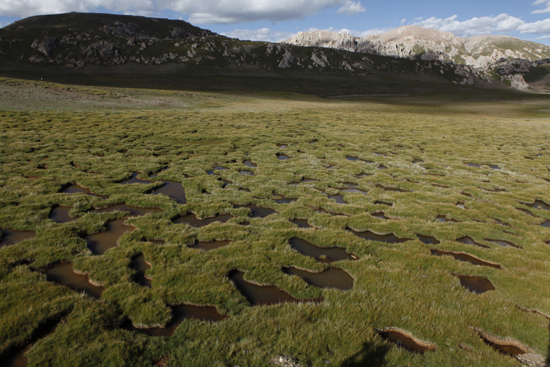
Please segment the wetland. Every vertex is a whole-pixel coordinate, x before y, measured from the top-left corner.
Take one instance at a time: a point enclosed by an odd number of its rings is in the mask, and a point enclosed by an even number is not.
[[[0,311],[0,359],[21,350],[27,366],[151,366],[162,360],[169,366],[269,366],[277,355],[290,355],[303,366],[349,366],[363,355],[385,366],[515,366],[522,351],[548,357],[548,320],[541,315],[550,314],[550,248],[548,118],[550,103],[545,96],[486,90],[478,95],[471,90],[404,96],[365,96],[334,99],[300,94],[261,94],[79,86],[10,79],[0,79],[0,135],[4,144],[0,152]],[[38,338],[42,325],[63,315],[55,332]],[[44,97],[52,104],[42,109]]]

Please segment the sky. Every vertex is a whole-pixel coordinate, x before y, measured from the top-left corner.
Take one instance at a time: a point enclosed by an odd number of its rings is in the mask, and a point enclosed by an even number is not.
[[[93,0],[0,0],[0,28],[28,16],[76,11],[150,16],[164,18],[185,20],[197,26],[228,36],[245,40],[280,41],[290,37],[300,31],[329,30],[337,32],[345,32],[361,37],[374,33],[380,33],[406,25],[415,25],[450,32],[460,37],[493,34],[508,35],[550,45],[550,0],[464,0],[451,2],[438,0],[274,0]]]

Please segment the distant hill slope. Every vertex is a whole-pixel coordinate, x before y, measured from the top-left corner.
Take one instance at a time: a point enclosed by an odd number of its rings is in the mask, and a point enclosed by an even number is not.
[[[348,34],[323,31],[311,32],[301,32],[283,42],[294,45],[337,48],[344,50],[413,59],[450,61],[478,68],[486,68],[503,58],[510,59],[518,58],[532,61],[550,58],[550,47],[542,44],[531,42],[508,36],[481,36],[466,38],[461,38],[446,32],[414,26],[404,26],[385,33],[375,34],[362,38],[355,37]]]
[[[360,53],[355,51],[364,51],[350,35],[345,36],[346,47],[340,47],[339,41],[330,45],[335,48],[305,47],[296,45],[246,41],[228,38],[194,26],[184,21],[106,14],[70,13],[27,18],[0,29],[0,75],[32,79],[44,77],[48,80],[81,84],[210,90],[281,91],[331,96],[336,95],[413,93],[455,88],[459,85],[471,85],[495,88],[509,85],[527,88],[520,74],[515,84],[509,82],[507,75],[477,71],[466,65],[457,65],[426,57],[418,59],[396,58],[387,50],[389,56],[380,56],[383,52]],[[442,37],[434,31],[411,28],[412,32],[379,35],[380,42],[399,42],[407,37],[431,39],[434,48]],[[451,36],[443,36],[457,49],[466,47]],[[326,40],[334,40],[334,35],[323,32],[322,45],[327,45]],[[466,44],[473,50],[479,50],[484,41]],[[319,43],[320,38],[315,36],[303,44],[309,46]],[[503,65],[501,69],[516,73],[517,69]]]

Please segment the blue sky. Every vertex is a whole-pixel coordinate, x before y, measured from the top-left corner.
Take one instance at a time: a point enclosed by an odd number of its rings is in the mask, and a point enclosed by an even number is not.
[[[409,1],[405,0],[276,0],[116,0],[0,0],[0,25],[4,26],[19,19],[34,15],[76,11],[142,15],[185,20],[203,28],[234,37],[245,39],[276,41],[287,38],[300,31],[328,29],[335,31],[346,31],[357,36],[377,33],[412,24],[450,32],[462,37],[489,34],[505,34],[550,45],[550,0],[529,0],[525,1],[499,0],[463,0],[454,3],[438,0]]]

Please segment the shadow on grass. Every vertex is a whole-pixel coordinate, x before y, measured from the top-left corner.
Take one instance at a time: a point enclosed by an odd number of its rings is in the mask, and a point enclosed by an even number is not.
[[[359,352],[345,360],[340,366],[343,367],[380,367],[386,365],[386,355],[390,349],[392,347],[384,344],[380,345],[375,345],[371,342],[364,342],[362,348]]]

